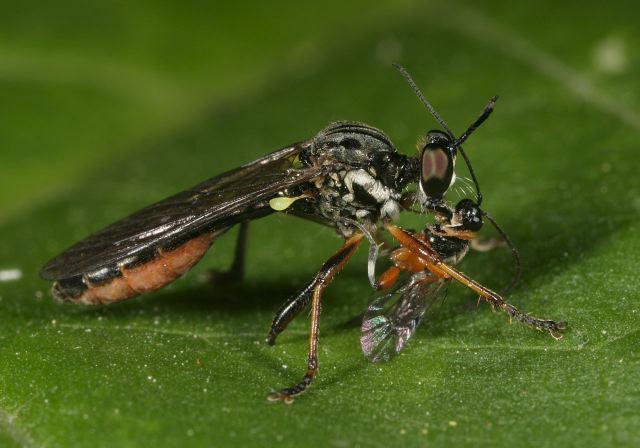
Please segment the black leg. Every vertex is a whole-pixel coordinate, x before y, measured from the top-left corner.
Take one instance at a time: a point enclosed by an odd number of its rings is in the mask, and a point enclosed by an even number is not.
[[[272,322],[270,330],[266,340],[269,345],[274,345],[277,337],[287,326],[293,319],[299,315],[301,311],[309,305],[313,297],[313,292],[318,282],[317,275],[316,277],[286,302],[278,311]]]
[[[311,324],[309,339],[309,350],[307,362],[307,370],[304,376],[300,382],[289,388],[282,389],[280,392],[274,393],[268,396],[268,400],[273,401],[281,401],[288,404],[293,402],[294,397],[305,391],[310,384],[318,368],[318,356],[319,318],[321,307],[321,297],[323,291],[337,274],[341,271],[353,254],[363,238],[363,234],[357,234],[347,240],[340,250],[324,263],[320,270],[313,281]]]
[[[249,221],[243,221],[240,225],[239,232],[237,238],[234,259],[229,271],[231,277],[233,281],[241,281],[244,279],[246,254],[247,240]]]
[[[247,238],[249,221],[244,221],[240,223],[238,235],[237,237],[234,258],[230,267],[227,271],[209,270],[206,274],[205,280],[214,284],[220,284],[239,283],[244,279]]]

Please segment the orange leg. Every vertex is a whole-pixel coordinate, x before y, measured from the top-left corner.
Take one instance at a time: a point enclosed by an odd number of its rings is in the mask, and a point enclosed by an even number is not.
[[[449,277],[454,279],[471,289],[477,293],[494,307],[500,309],[509,315],[510,319],[513,318],[534,328],[543,331],[547,331],[550,335],[556,339],[562,338],[562,332],[566,327],[566,322],[557,322],[552,320],[540,319],[521,312],[515,307],[504,300],[500,295],[481,285],[461,272],[443,262],[437,252],[425,242],[418,239],[408,232],[396,226],[389,225],[385,227],[403,246],[415,253],[431,272],[440,277]]]
[[[306,373],[301,381],[292,387],[283,389],[279,392],[268,395],[268,401],[282,401],[288,404],[293,403],[294,397],[305,391],[310,384],[318,368],[318,349],[319,327],[319,319],[321,308],[321,297],[323,291],[338,273],[342,270],[357,248],[363,238],[363,234],[356,234],[347,240],[339,251],[326,261],[314,279],[314,285],[312,300],[311,323],[309,342],[309,348]]]
[[[398,278],[401,271],[398,267],[392,266],[385,271],[380,277],[377,283],[377,290],[384,290],[389,288],[393,286],[396,282]]]

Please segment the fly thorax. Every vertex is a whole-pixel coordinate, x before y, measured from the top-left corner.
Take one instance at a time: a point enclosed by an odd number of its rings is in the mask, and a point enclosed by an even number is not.
[[[343,200],[357,210],[355,214],[374,213],[381,219],[386,220],[396,220],[400,211],[399,201],[401,194],[383,184],[382,182],[364,169],[355,169],[346,173],[344,177],[344,185],[346,189]]]

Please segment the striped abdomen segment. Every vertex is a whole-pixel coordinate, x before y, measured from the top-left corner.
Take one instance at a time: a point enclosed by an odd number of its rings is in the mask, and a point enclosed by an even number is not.
[[[91,275],[78,276],[68,279],[56,281],[53,286],[53,295],[60,300],[69,301],[90,305],[107,304],[119,301],[159,289],[172,282],[187,271],[200,260],[215,239],[222,232],[214,232],[201,235],[191,239],[176,248],[170,250],[158,249],[153,257],[147,261],[134,267],[127,267],[122,264],[114,268],[115,274],[105,281],[91,281]]]

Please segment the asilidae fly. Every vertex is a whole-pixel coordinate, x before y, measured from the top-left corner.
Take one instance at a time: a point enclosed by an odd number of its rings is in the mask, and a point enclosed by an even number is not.
[[[365,238],[372,243],[369,258],[369,280],[376,284],[374,273],[380,230],[387,229],[416,261],[417,270],[398,262],[399,256],[391,255],[398,268],[411,271],[411,283],[404,287],[430,295],[426,286],[417,288],[413,284],[437,283],[452,278],[465,284],[492,303],[519,318],[520,314],[495,294],[464,276],[446,263],[464,251],[483,214],[479,208],[481,197],[473,171],[461,145],[492,112],[495,99],[491,100],[476,121],[457,139],[425,99],[406,71],[397,67],[445,130],[428,132],[418,157],[400,154],[383,131],[359,122],[334,122],[310,139],[293,144],[240,167],[217,176],[139,211],[87,237],[48,262],[40,272],[41,277],[54,282],[53,293],[58,299],[84,304],[109,304],[159,289],[172,282],[197,263],[217,238],[237,224],[241,225],[234,262],[227,275],[238,280],[243,273],[244,241],[249,221],[279,212],[309,219],[333,227],[344,240],[342,247],[326,261],[312,280],[282,306],[273,320],[267,340],[270,345],[293,318],[310,305],[311,317],[307,369],[300,383],[270,395],[269,400],[289,402],[309,386],[318,368],[318,337],[322,292],[342,269]],[[458,153],[462,154],[476,185],[478,205],[452,208],[445,199],[445,193],[455,181],[455,161]],[[440,227],[429,227],[423,235],[409,233],[391,225],[401,211],[415,207],[424,213],[435,213],[443,221]],[[525,322],[558,338],[563,324],[528,317]],[[454,248],[430,240],[430,234],[451,242]],[[388,285],[393,274],[387,273],[382,282]],[[416,298],[402,299],[413,304]],[[417,184],[417,189],[411,190],[410,184]]]

